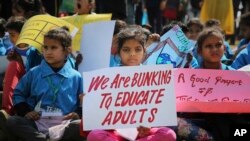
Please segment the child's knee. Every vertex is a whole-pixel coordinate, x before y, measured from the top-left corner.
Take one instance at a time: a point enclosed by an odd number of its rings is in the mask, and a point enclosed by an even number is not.
[[[89,141],[93,141],[108,140],[114,140],[114,141],[116,140],[112,134],[112,133],[109,132],[104,130],[95,130],[91,131],[88,135],[87,140]]]
[[[167,139],[167,141],[176,141],[176,132],[175,134],[174,130],[171,129],[166,127],[165,127],[158,129],[159,130],[155,133],[158,134],[160,136],[161,136],[162,139]]]
[[[107,131],[99,130],[94,130],[92,131],[88,134],[87,139],[89,141],[98,141],[98,140],[103,138],[105,136],[105,132]]]

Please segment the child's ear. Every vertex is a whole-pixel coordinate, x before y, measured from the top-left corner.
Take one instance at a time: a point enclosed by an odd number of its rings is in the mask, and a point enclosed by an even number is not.
[[[68,47],[67,50],[68,53],[71,53],[72,51],[72,47]]]

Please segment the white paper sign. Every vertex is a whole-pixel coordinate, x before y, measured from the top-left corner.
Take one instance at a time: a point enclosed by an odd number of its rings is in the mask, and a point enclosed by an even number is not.
[[[146,66],[120,67],[107,68],[89,72],[83,72],[84,86],[84,93],[86,93],[83,103],[83,125],[84,130],[103,129],[132,128],[143,126],[147,127],[164,126],[173,126],[177,124],[176,111],[176,105],[174,91],[174,82],[172,65],[151,65]]]
[[[138,136],[138,132],[137,128],[125,128],[123,129],[116,129],[117,134],[118,134],[122,137],[130,141],[134,141],[137,137]]]
[[[160,38],[160,42],[156,44],[156,43],[150,45],[147,49],[147,54],[145,58],[144,64],[173,64],[174,67],[184,67],[186,61],[185,61],[187,53],[189,53],[193,50],[194,44],[194,43],[189,40],[182,31],[180,27],[177,25],[170,30],[166,33]]]
[[[80,52],[81,52],[83,56],[83,60],[79,66],[79,72],[82,72],[89,71],[102,68],[109,67],[110,61],[111,48],[113,33],[114,29],[115,21],[106,21],[102,22],[98,22],[87,24],[83,26],[83,33],[81,41],[81,47]]]

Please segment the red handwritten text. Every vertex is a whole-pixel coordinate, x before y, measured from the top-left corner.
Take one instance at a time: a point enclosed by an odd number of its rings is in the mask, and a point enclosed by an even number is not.
[[[125,77],[120,76],[120,74],[117,74],[112,83],[111,84],[110,88],[120,88],[120,87],[122,84],[124,88],[128,87],[129,85],[130,77],[129,76]]]
[[[104,74],[102,77],[98,76],[97,78],[95,77],[92,78],[88,91],[88,92],[92,91],[92,90],[94,86],[94,91],[95,91],[100,87],[102,88],[100,89],[105,89],[107,87],[107,83],[109,80],[109,78],[104,76]]]
[[[210,77],[206,78],[201,78],[197,77],[194,73],[190,78],[190,80],[192,83],[192,85],[190,86],[195,87],[196,86],[195,83],[209,83]]]
[[[180,95],[182,96],[177,96],[176,99],[178,103],[178,101],[181,102],[193,101],[206,102],[233,102],[246,103],[250,103],[250,99],[244,98],[246,99],[240,99],[242,100],[238,99],[231,99],[228,97],[224,97],[212,99],[206,99],[204,100],[195,98],[191,96],[185,95]]]
[[[165,89],[159,89],[155,90],[151,90],[136,92],[132,91],[132,92],[125,91],[127,92],[119,92],[116,99],[115,104],[116,107],[120,106],[122,107],[126,106],[143,105],[154,103],[154,104],[158,104],[162,102],[161,99],[162,96],[163,98],[165,91]]]
[[[118,111],[109,111],[107,115],[104,120],[103,119],[102,125],[107,125],[124,124],[132,124],[141,123],[145,120],[146,120],[151,123],[152,122],[155,120],[155,114],[157,114],[158,110],[157,108],[153,108],[149,110],[145,108],[143,109],[136,110]],[[146,114],[144,113],[148,112],[151,114]],[[149,117],[145,117],[145,115],[149,115]]]
[[[99,107],[102,108],[103,108],[104,105],[107,110],[108,110],[108,109],[112,102],[112,98],[111,93],[104,93],[100,95],[103,97],[103,98],[101,103]]]
[[[150,86],[157,86],[167,84],[170,82],[171,78],[172,71],[170,70],[166,71],[149,72],[135,73],[132,79],[131,86],[131,87],[135,87]]]
[[[180,101],[191,101],[192,97],[193,96],[183,95],[181,96],[177,96],[176,99]]]
[[[220,84],[225,84],[226,86],[233,85],[242,85],[242,80],[236,80],[224,79],[220,76],[218,76],[214,79],[216,79],[215,85]]]
[[[208,94],[212,94],[213,90],[213,88],[199,88],[199,93],[203,95],[203,96],[207,96]]]

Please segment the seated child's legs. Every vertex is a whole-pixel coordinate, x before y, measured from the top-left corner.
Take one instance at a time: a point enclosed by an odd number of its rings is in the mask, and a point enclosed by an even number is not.
[[[108,131],[104,130],[94,130],[90,132],[87,138],[87,141],[123,141],[123,139],[112,130]]]
[[[18,138],[27,141],[46,141],[46,135],[42,133],[38,132],[37,128],[36,127],[35,122],[26,118],[18,116],[12,116],[8,118],[6,123],[7,129],[9,133],[9,138]]]
[[[176,141],[176,136],[175,132],[171,129],[169,128],[164,127],[160,128],[151,128],[150,131],[150,135],[146,137],[138,139],[137,141]]]
[[[81,121],[79,120],[74,120],[70,122],[70,123],[65,129],[62,139],[59,141],[83,141],[86,139],[83,137],[81,137],[79,132]]]
[[[9,116],[8,113],[7,114],[5,110],[0,110],[0,141],[2,140],[6,140],[7,135],[6,124],[6,120],[7,120]]]

